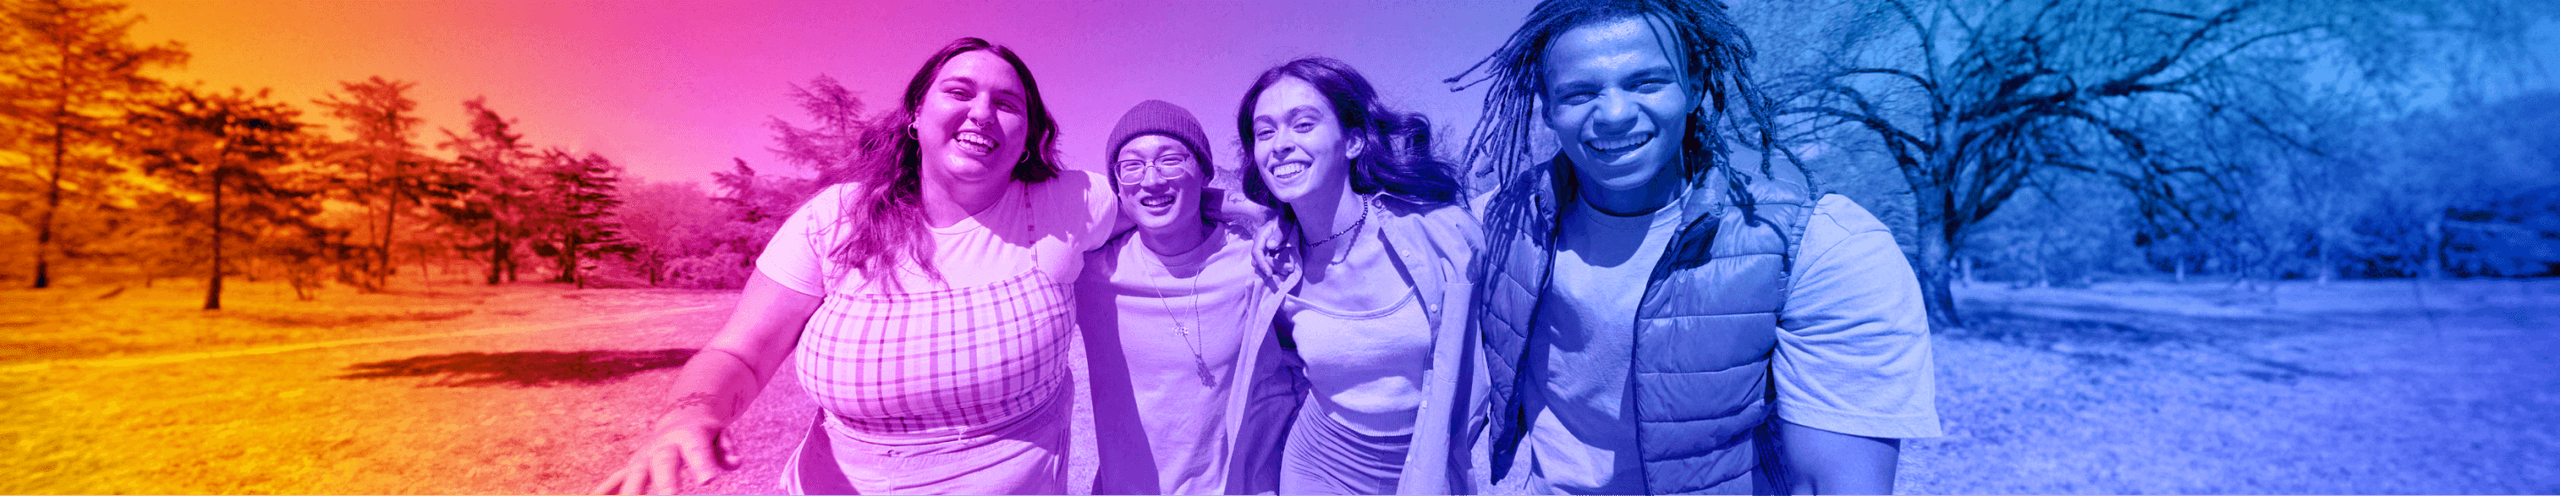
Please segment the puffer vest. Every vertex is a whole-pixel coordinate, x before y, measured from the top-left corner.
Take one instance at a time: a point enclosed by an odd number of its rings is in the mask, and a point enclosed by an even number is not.
[[[1634,324],[1632,401],[1643,479],[1652,494],[1698,493],[1751,476],[1754,493],[1785,492],[1789,486],[1776,454],[1769,361],[1777,343],[1777,321],[1788,285],[1788,269],[1812,206],[1803,193],[1775,180],[1754,181],[1748,205],[1730,200],[1724,181],[1710,179],[1683,196],[1683,225],[1650,275]],[[1491,383],[1490,462],[1494,480],[1504,479],[1530,426],[1523,399],[1539,385],[1523,384],[1522,360],[1555,255],[1559,206],[1575,200],[1569,162],[1560,156],[1517,177],[1485,207],[1489,249],[1478,268],[1482,305],[1475,320],[1487,347]]]

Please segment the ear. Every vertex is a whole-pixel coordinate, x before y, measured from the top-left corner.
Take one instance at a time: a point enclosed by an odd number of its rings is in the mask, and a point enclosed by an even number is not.
[[[1355,161],[1364,153],[1368,140],[1355,137],[1348,140],[1345,146],[1344,154],[1346,161]]]

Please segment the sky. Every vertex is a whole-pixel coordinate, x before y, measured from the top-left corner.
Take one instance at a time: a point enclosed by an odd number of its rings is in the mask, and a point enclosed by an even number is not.
[[[1477,116],[1483,89],[1452,93],[1444,82],[1496,48],[1526,14],[1531,2],[1515,0],[1476,2],[1213,1],[1065,2],[686,1],[480,0],[130,0],[130,11],[146,18],[130,32],[136,43],[179,41],[194,55],[185,66],[160,72],[164,79],[216,88],[267,88],[345,137],[337,122],[311,102],[349,82],[375,76],[418,83],[411,93],[426,121],[417,140],[428,145],[445,140],[440,129],[467,130],[461,102],[481,95],[535,144],[598,152],[648,181],[704,182],[739,158],[763,173],[799,173],[772,154],[771,117],[808,125],[788,96],[791,87],[823,74],[839,79],[874,111],[890,106],[927,55],[960,36],[977,36],[1012,47],[1029,65],[1063,131],[1060,153],[1072,168],[1095,169],[1102,161],[1102,139],[1123,112],[1144,99],[1163,99],[1192,110],[1223,149],[1221,163],[1234,161],[1234,112],[1247,85],[1263,70],[1299,56],[1322,55],[1343,59],[1368,76],[1391,105],[1428,114],[1452,144]]]

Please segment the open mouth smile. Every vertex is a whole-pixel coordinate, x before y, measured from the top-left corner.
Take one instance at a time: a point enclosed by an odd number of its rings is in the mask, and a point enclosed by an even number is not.
[[[1624,137],[1601,139],[1586,140],[1585,145],[1594,151],[1607,154],[1617,154],[1630,152],[1649,142],[1654,135],[1650,133],[1640,133]]]
[[[984,155],[992,153],[1000,145],[999,141],[985,134],[973,131],[962,131],[954,136],[953,140],[961,145],[962,150],[978,155]]]
[[[1310,166],[1307,162],[1301,161],[1290,161],[1278,164],[1271,167],[1270,172],[1274,179],[1280,179],[1282,180],[1294,178],[1305,173]]]

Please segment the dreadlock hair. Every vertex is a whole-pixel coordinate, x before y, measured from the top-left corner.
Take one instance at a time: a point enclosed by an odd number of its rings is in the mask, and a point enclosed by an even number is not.
[[[1367,151],[1349,163],[1349,182],[1356,193],[1368,194],[1382,191],[1428,205],[1455,204],[1465,188],[1456,175],[1457,166],[1434,155],[1429,120],[1422,114],[1397,111],[1382,105],[1373,86],[1357,71],[1342,61],[1325,57],[1305,57],[1268,69],[1257,79],[1244,96],[1237,112],[1237,134],[1243,138],[1242,157],[1247,167],[1258,167],[1252,124],[1252,112],[1261,93],[1284,78],[1300,79],[1312,85],[1329,102],[1346,137],[1359,140]],[[1282,212],[1285,218],[1294,220],[1294,212],[1272,192],[1259,173],[1242,174],[1243,189],[1250,200]]]
[[[1749,204],[1748,179],[1727,167],[1727,137],[1761,152],[1760,170],[1765,177],[1773,171],[1772,155],[1783,154],[1793,163],[1793,153],[1775,145],[1773,107],[1753,79],[1748,63],[1755,54],[1750,41],[1720,0],[1546,0],[1535,6],[1522,26],[1499,49],[1457,76],[1445,80],[1454,91],[1489,82],[1482,113],[1466,147],[1465,161],[1479,167],[1477,174],[1495,174],[1498,181],[1509,181],[1533,163],[1531,131],[1537,106],[1546,92],[1545,56],[1553,39],[1577,27],[1630,18],[1648,21],[1657,33],[1674,39],[1667,55],[1685,71],[1688,86],[1709,100],[1687,116],[1682,140],[1684,180],[1694,183],[1721,169],[1738,203]]]
[[[975,37],[961,37],[934,53],[912,77],[899,105],[862,130],[855,144],[855,152],[842,165],[822,171],[818,182],[823,185],[851,183],[857,189],[841,198],[842,226],[849,234],[830,252],[830,258],[871,280],[897,285],[895,271],[901,263],[914,262],[929,276],[939,280],[941,276],[931,259],[931,245],[921,199],[921,145],[910,129],[935,77],[947,62],[961,54],[980,50],[991,52],[1010,64],[1024,87],[1027,110],[1027,141],[1023,155],[1011,171],[1011,179],[1033,185],[1058,176],[1057,127],[1026,64],[1009,48]]]

